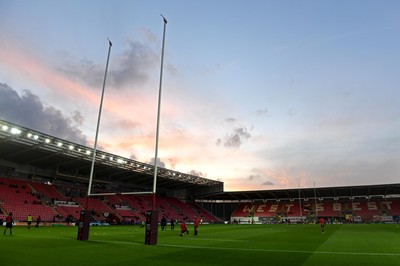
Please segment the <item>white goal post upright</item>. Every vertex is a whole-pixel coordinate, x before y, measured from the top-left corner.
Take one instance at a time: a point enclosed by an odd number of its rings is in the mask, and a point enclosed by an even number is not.
[[[301,196],[300,185],[300,181],[298,184],[299,199],[299,203],[300,219],[301,223],[303,222],[303,218],[302,220],[303,216],[302,211]]]
[[[104,78],[103,83],[101,98],[100,103],[99,111],[96,129],[94,147],[92,157],[92,161],[89,179],[88,190],[87,194],[86,209],[87,211],[89,201],[88,199],[91,194],[91,190],[94,172],[95,158],[96,157],[97,145],[98,136],[99,128],[101,117],[104,95],[106,80],[108,69],[110,55],[112,44],[112,42],[107,38],[109,42],[109,46],[107,59]]]
[[[164,24],[163,33],[162,47],[161,56],[160,79],[159,84],[158,105],[157,115],[156,136],[155,147],[154,168],[153,189],[152,210],[153,212],[156,208],[156,194],[157,174],[158,170],[157,166],[158,156],[158,150],[159,128],[160,121],[161,101],[162,83],[163,71],[164,51],[166,26],[167,22],[166,18],[161,14],[161,16],[163,19]]]
[[[88,240],[89,234],[90,221],[89,204],[89,197],[91,194],[91,187],[92,185],[94,168],[96,152],[98,135],[99,128],[101,116],[105,87],[107,74],[110,55],[112,43],[108,38],[109,46],[104,78],[101,97],[98,117],[96,129],[94,147],[93,151],[91,169],[89,179],[88,190],[87,194],[85,207],[85,211],[80,213],[77,240]]]
[[[316,187],[315,182],[315,178],[314,181],[314,194],[315,206],[314,211],[315,209],[315,218],[317,222],[318,220],[318,215],[317,200]]]

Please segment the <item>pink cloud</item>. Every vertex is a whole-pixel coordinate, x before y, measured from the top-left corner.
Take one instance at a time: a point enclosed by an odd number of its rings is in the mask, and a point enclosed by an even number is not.
[[[22,79],[26,83],[31,84],[31,89],[35,88],[35,84],[50,91],[56,92],[57,94],[64,95],[70,95],[67,97],[85,98],[86,101],[95,104],[98,100],[99,96],[95,94],[83,86],[66,78],[51,68],[42,63],[44,61],[37,58],[30,54],[23,53],[15,48],[6,47],[10,49],[0,49],[0,60],[3,68],[7,68],[11,75],[16,77],[17,80]]]

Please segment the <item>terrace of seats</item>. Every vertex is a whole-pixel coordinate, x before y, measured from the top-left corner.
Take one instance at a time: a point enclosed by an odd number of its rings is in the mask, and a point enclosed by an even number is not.
[[[75,220],[79,219],[80,216],[80,212],[84,209],[82,207],[78,205],[73,206],[61,205],[60,205],[55,207],[56,211],[62,216],[60,217],[65,217],[72,216]]]
[[[351,214],[354,216],[360,216],[367,219],[376,215],[400,215],[400,199],[389,199],[363,200],[357,199],[359,200],[335,201],[331,200],[313,202],[301,202],[302,215],[306,216],[316,208],[318,216],[335,217],[342,216],[345,214]],[[300,203],[298,202],[276,202],[240,203],[231,216],[234,217],[248,217],[252,212],[255,217],[272,217],[278,214],[288,217],[300,217]]]
[[[132,195],[118,195],[118,198],[125,204],[126,204],[131,207],[131,211],[134,215],[135,218],[140,221],[145,220],[145,215],[146,211],[151,209],[151,205],[140,196]],[[110,196],[105,197],[108,199],[109,197]],[[124,217],[126,216],[121,215]]]
[[[35,192],[27,182],[18,180],[12,180],[4,178],[0,178],[0,208],[4,211],[0,215],[1,220],[2,218],[3,220],[7,213],[12,212],[15,220],[24,220],[30,214],[36,218],[39,214],[43,220],[52,220],[57,213],[55,210],[48,206],[43,205],[42,200],[42,194],[38,192]]]
[[[86,207],[87,197],[71,197],[84,190],[79,188],[56,186],[24,180],[4,178],[0,178],[0,219],[4,219],[7,213],[11,211],[14,213],[14,220],[25,221],[28,214],[37,215],[41,215],[43,221],[63,221],[66,217],[71,216],[78,220],[81,211]],[[145,212],[152,209],[152,196],[126,195],[112,195],[114,196],[93,197],[89,198],[89,209],[94,210],[94,219],[104,220],[104,213],[111,213],[120,219],[137,222],[145,220]],[[195,214],[204,221],[219,221],[219,219],[194,204],[184,203],[174,198],[168,197],[157,197],[157,208],[159,211],[159,220],[164,214],[168,220],[172,219],[191,221]],[[62,195],[69,193],[68,197]]]
[[[33,182],[28,182],[28,183],[35,191],[39,191],[45,195],[48,199],[53,200],[68,201],[69,199],[70,198],[66,197],[59,192],[56,188],[57,187],[48,184],[44,184]]]
[[[384,200],[387,201],[392,202],[392,204],[390,206],[390,214],[393,215],[399,215],[400,217],[400,199],[394,199],[396,200],[389,199]]]
[[[115,213],[116,213],[125,220],[129,220],[135,222],[135,220],[139,220],[141,218],[139,214],[131,207],[129,203],[123,201],[120,197],[120,195],[111,195],[105,197],[105,203],[112,208]]]

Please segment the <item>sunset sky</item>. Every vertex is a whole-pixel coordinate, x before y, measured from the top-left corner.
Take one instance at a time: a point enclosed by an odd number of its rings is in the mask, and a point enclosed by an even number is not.
[[[161,14],[167,18],[159,143],[159,166],[224,182],[225,190],[255,190],[308,187],[336,186],[399,183],[400,173],[400,1],[337,0],[333,1],[307,0],[232,0],[172,1],[144,0],[109,1],[47,0],[0,0],[0,119],[81,144],[93,146],[108,49],[108,37],[112,43],[99,135],[98,149],[147,163],[155,160],[155,139],[163,25]]]

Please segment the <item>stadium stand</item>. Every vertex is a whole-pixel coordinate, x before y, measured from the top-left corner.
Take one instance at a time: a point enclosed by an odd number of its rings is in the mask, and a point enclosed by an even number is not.
[[[61,221],[66,221],[64,220],[68,217],[70,217],[70,222],[75,221],[79,219],[80,213],[83,209],[78,205],[69,205],[71,206],[65,205],[59,205],[55,207],[55,209],[59,214],[59,219],[56,220]]]
[[[189,222],[196,216],[204,222],[230,222],[234,219],[247,219],[251,217],[260,222],[275,219],[285,220],[313,219],[317,216],[331,217],[368,222],[395,221],[400,220],[400,184],[365,185],[361,186],[281,189],[277,190],[245,191],[224,192],[222,182],[163,168],[157,168],[157,199],[155,208],[158,209],[159,219],[163,216]],[[8,212],[12,211],[16,220],[25,221],[28,214],[39,215],[47,222],[75,221],[86,205],[87,194],[93,149],[88,147],[13,124],[0,119],[0,219],[4,219]],[[152,208],[152,196],[127,195],[122,192],[148,192],[153,185],[154,166],[98,150],[96,153],[95,178],[92,191],[117,194],[111,196],[89,197],[89,208],[93,220],[103,220],[118,223],[129,221],[135,223],[145,220],[145,213]]]
[[[299,201],[270,200],[263,202],[247,202],[238,204],[236,209],[231,213],[231,217],[264,217],[271,218],[278,217],[289,219],[302,216],[307,219],[315,215],[340,219],[346,219],[346,217],[360,217],[361,221],[366,222],[376,221],[376,216],[389,216],[398,217],[400,213],[400,198],[377,198],[369,199],[360,197],[356,199],[349,198],[347,199],[334,200],[330,199],[314,201],[302,201],[300,206]],[[29,214],[41,216],[44,221],[55,222],[64,222],[67,216],[72,221],[78,219],[80,211],[85,209],[87,197],[67,197],[61,193],[72,192],[70,187],[57,186],[13,178],[1,177],[0,182],[0,219],[4,219],[7,213],[12,211],[16,220],[24,221]],[[145,219],[145,212],[151,208],[152,196],[126,195],[111,195],[101,197],[89,198],[89,207],[92,211],[93,220],[108,221],[107,216],[112,217],[122,223],[129,221],[129,224],[139,223]],[[192,221],[195,215],[205,222],[220,222],[221,220],[211,213],[192,201],[183,202],[176,198],[163,196],[157,198],[157,207],[159,211],[159,220],[163,215],[169,220],[173,218],[179,220]]]
[[[301,202],[301,213],[300,210],[300,204],[293,202],[277,202],[241,203],[232,214],[232,217],[239,218],[252,217],[282,217],[285,219],[289,219],[293,217],[299,217],[300,215],[309,221],[311,216],[316,216],[330,217],[340,219],[346,219],[346,217],[360,217],[361,221],[368,222],[372,221],[374,216],[396,216],[400,215],[400,199],[396,198],[391,199],[379,199],[367,201],[368,200],[351,200],[343,201],[325,200],[314,202]]]
[[[19,180],[15,178],[6,178],[4,177],[0,179],[0,205],[1,209],[0,219],[4,219],[8,212],[13,212],[15,220],[21,221],[25,221],[28,214],[37,215],[41,215],[43,221],[54,222],[65,222],[67,216],[70,222],[78,220],[81,210],[86,208],[87,197],[66,197],[59,191],[70,192],[75,190],[69,185],[65,187],[39,183],[25,180]],[[129,224],[140,223],[144,220],[146,211],[151,209],[152,196],[124,195],[109,195],[100,197],[90,197],[88,200],[89,208],[92,212],[92,219],[102,221],[111,221],[106,217],[113,217],[112,223],[123,223],[129,221]],[[159,220],[164,214],[168,220],[172,219],[192,221],[195,214],[205,222],[219,221],[219,219],[195,204],[182,202],[177,199],[170,197],[158,197],[157,202],[159,213]]]
[[[30,213],[34,216],[40,215],[42,219],[48,220],[52,220],[54,216],[56,216],[57,212],[49,206],[44,205],[42,201],[43,195],[40,191],[33,190],[29,183],[23,181],[17,180],[12,179],[0,178],[0,204],[3,214],[3,219],[6,213],[13,212],[15,220],[24,220]]]
[[[52,201],[53,202],[56,200],[64,201],[68,201],[69,199],[60,193],[56,188],[57,187],[48,184],[44,184],[32,182],[28,182],[28,183],[32,188],[32,189],[36,191],[40,191],[47,199]]]

